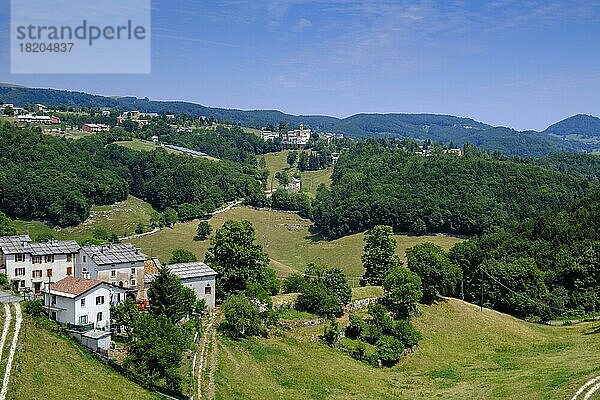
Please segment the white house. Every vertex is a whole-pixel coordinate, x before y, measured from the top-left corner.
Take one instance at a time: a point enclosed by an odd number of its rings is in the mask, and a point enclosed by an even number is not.
[[[32,243],[28,235],[22,236],[12,236],[0,237],[0,271],[6,274],[9,281],[15,290],[22,290],[29,289],[36,293],[40,292],[44,283],[55,282],[69,276],[74,275],[76,257],[80,250],[80,246],[74,241],[60,241],[52,240],[48,242]]]
[[[75,276],[90,279],[96,279],[127,289],[129,295],[136,298],[143,297],[144,291],[144,262],[147,258],[139,249],[128,243],[114,244],[82,247],[77,259]]]
[[[191,288],[195,292],[198,299],[204,299],[208,310],[213,310],[215,306],[216,279],[217,273],[203,262],[191,262],[187,263],[172,264],[165,267],[172,273],[180,278],[184,286]],[[147,285],[149,285],[158,271],[162,267],[157,259],[152,259],[152,264],[149,269],[148,262],[146,267],[147,271],[146,280]]]
[[[102,281],[96,280],[72,277],[66,277],[57,282],[53,283],[43,289],[44,295],[44,305],[48,312],[50,317],[58,322],[78,331],[101,330],[108,330],[110,326],[110,306],[122,303],[125,298],[125,290]]]
[[[283,144],[294,147],[303,148],[307,144],[310,139],[311,135],[311,130],[307,128],[307,129],[301,124],[299,129],[295,130],[291,130],[287,132],[283,139]]]

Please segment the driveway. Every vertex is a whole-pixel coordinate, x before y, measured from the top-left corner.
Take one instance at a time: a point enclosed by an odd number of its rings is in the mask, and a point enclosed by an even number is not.
[[[16,303],[22,301],[23,298],[19,296],[16,296],[12,294],[2,291],[0,291],[0,303]]]

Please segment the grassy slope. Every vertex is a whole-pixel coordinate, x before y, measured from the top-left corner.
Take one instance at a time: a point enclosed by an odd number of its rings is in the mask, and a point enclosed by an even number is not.
[[[480,399],[498,398],[515,399],[569,399],[582,384],[597,373],[597,367],[600,363],[600,333],[590,334],[595,328],[591,323],[567,327],[550,327],[530,324],[490,310],[480,311],[472,305],[452,299],[445,302],[423,308],[423,314],[414,322],[424,335],[419,348],[392,369],[375,368],[357,361],[319,342],[317,336],[322,333],[322,326],[299,328],[268,339],[256,339],[238,342],[221,338],[219,344],[219,366],[216,377],[217,399],[388,399],[407,398]]]
[[[304,191],[314,196],[319,185],[323,183],[330,187],[331,183],[331,176],[334,168],[332,167],[326,169],[317,171],[306,171],[301,173],[301,182],[303,190]],[[277,172],[285,170],[291,173],[297,170],[290,170],[287,161],[287,155],[290,151],[281,151],[281,152],[266,154],[265,156],[266,166],[270,173],[269,183],[272,177],[274,188],[279,187],[278,183],[274,176]]]
[[[115,144],[132,150],[139,151],[153,151],[161,147],[161,146],[155,144],[151,142],[138,139],[136,139],[129,141],[118,141],[113,143]],[[168,148],[165,148],[166,151],[173,154],[183,154],[176,150]]]
[[[17,225],[18,234],[28,234],[34,239],[38,234],[47,232],[54,234],[57,239],[71,239],[78,240],[92,237],[92,230],[99,227],[104,228],[110,233],[114,232],[121,236],[133,234],[138,223],[149,225],[152,209],[151,205],[130,195],[125,201],[107,206],[93,206],[91,209],[91,214],[87,221],[77,226],[56,230],[41,222],[37,221],[15,221]]]
[[[362,234],[357,234],[326,242],[308,231],[311,222],[299,218],[296,214],[246,208],[235,208],[214,217],[209,221],[214,230],[230,219],[246,219],[252,222],[256,232],[257,241],[264,246],[268,254],[275,262],[277,269],[283,276],[291,271],[286,266],[296,270],[303,270],[308,263],[313,262],[342,268],[349,276],[358,276],[363,274],[361,259],[364,243]],[[158,233],[133,240],[131,241],[143,250],[145,254],[157,256],[163,261],[168,261],[172,249],[180,247],[190,249],[202,260],[209,245],[209,241],[195,241],[194,237],[197,229],[197,222],[189,222],[175,225],[174,229],[165,229]],[[422,242],[431,241],[447,249],[463,239],[443,235],[425,236],[396,235],[398,246],[397,253],[403,257],[406,249]]]
[[[20,343],[21,351],[16,354],[7,400],[63,399],[107,399],[122,400],[137,399],[157,399],[161,398],[150,393],[128,380],[100,362],[96,358],[67,338],[59,336],[42,327],[38,326],[30,320],[24,319]]]

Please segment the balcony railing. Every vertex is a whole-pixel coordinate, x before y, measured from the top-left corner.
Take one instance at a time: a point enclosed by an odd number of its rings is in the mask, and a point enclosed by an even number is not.
[[[85,324],[75,324],[67,323],[67,329],[72,330],[79,332],[86,332],[94,329],[94,325],[93,323]]]

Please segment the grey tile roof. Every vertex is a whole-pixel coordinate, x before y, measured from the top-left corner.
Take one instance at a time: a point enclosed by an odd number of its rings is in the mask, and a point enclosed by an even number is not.
[[[31,243],[30,246],[32,255],[39,255],[62,254],[70,254],[78,252],[82,248],[75,241],[71,240],[72,241],[58,241],[35,243]]]
[[[117,243],[119,244],[114,244],[98,246],[87,246],[82,248],[82,251],[92,258],[97,265],[115,264],[131,262],[143,262],[148,258],[138,248],[128,243]]]
[[[32,243],[30,237],[26,235],[22,236],[14,236],[0,237],[0,248],[4,254],[20,254],[43,255],[70,254],[78,252],[80,250],[80,246],[74,241],[59,241],[53,240],[48,242]]]
[[[191,278],[203,277],[208,276],[214,276],[218,275],[218,273],[205,264],[201,262],[191,262],[189,263],[172,264],[166,266],[172,273],[182,279]],[[154,280],[157,275],[156,273],[146,273],[144,276],[144,284],[150,284]]]
[[[31,240],[29,236],[25,235],[21,236],[8,236],[0,237],[0,248],[4,254],[19,254],[24,253],[27,245]]]
[[[217,272],[204,263],[202,262],[191,262],[187,263],[183,263],[167,265],[167,268],[174,274],[182,279],[189,278],[209,276],[217,275]]]

